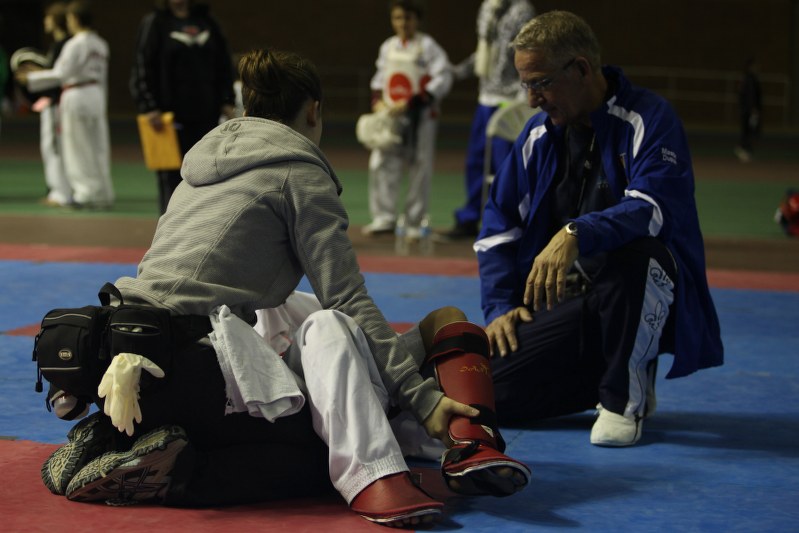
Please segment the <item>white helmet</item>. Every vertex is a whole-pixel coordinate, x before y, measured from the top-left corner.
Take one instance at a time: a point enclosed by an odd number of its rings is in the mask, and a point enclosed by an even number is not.
[[[361,115],[356,124],[356,136],[359,142],[369,149],[383,149],[402,144],[403,140],[402,133],[404,126],[404,117],[394,118],[385,112],[379,112]]]
[[[49,68],[49,61],[46,55],[34,48],[30,47],[25,47],[17,50],[11,55],[10,62],[10,67],[12,72],[16,72],[23,63],[31,63],[41,68]]]

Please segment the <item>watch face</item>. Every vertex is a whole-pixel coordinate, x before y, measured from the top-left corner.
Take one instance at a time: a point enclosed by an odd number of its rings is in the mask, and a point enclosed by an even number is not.
[[[565,228],[567,233],[571,235],[577,235],[577,228],[576,223],[572,222],[569,222],[566,226]]]

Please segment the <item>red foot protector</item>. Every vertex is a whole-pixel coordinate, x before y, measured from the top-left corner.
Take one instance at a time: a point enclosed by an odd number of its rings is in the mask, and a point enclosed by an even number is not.
[[[368,520],[384,524],[427,515],[441,515],[444,504],[431,498],[420,488],[413,484],[408,472],[401,472],[380,478],[361,491],[351,502],[350,508]]]
[[[442,456],[442,472],[451,489],[466,494],[490,494],[496,496],[505,496],[513,494],[528,484],[532,472],[526,465],[503,454],[505,444],[499,432],[496,420],[493,386],[488,358],[488,339],[482,328],[469,322],[456,322],[443,327],[435,335],[433,346],[427,360],[435,365],[437,380],[442,390],[449,398],[476,408],[480,411],[480,416],[469,418],[456,416],[451,419],[449,429],[450,436],[456,444]]]

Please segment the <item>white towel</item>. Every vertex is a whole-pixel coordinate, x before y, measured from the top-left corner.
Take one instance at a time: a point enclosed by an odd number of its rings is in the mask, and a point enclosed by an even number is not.
[[[251,416],[263,417],[272,422],[278,418],[296,413],[304,406],[305,398],[298,385],[298,378],[288,367],[272,346],[249,325],[231,312],[227,306],[222,305],[214,310],[209,316],[214,331],[208,336],[214,348],[226,383],[226,391],[228,399],[226,414],[248,411]]]
[[[322,310],[322,306],[314,294],[298,291],[294,291],[281,306],[273,308],[261,309],[256,311],[257,321],[254,328],[278,354],[283,354],[292,343],[294,335],[301,325],[312,313]]]

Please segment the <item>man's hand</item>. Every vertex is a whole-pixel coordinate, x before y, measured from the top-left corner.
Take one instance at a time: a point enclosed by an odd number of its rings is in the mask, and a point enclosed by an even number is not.
[[[449,435],[449,426],[450,418],[457,415],[470,418],[478,415],[479,411],[472,407],[455,401],[444,395],[429,416],[424,420],[423,425],[429,436],[441,440],[448,448],[452,447],[454,443]]]
[[[577,236],[569,235],[563,228],[555,234],[548,244],[535,259],[526,283],[524,298],[525,305],[532,304],[535,311],[539,310],[543,299],[546,303],[546,308],[550,309],[557,303],[563,300],[565,296],[566,275],[579,254]]]
[[[162,114],[160,110],[154,110],[147,113],[146,116],[147,119],[152,128],[156,131],[161,131],[164,126],[162,119]]]
[[[533,318],[532,313],[525,307],[518,307],[499,317],[492,321],[485,329],[489,341],[490,353],[492,357],[498,353],[502,358],[518,349],[518,341],[516,335],[516,327],[519,321],[526,322],[532,322]]]

